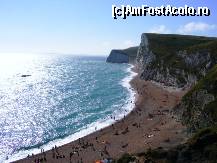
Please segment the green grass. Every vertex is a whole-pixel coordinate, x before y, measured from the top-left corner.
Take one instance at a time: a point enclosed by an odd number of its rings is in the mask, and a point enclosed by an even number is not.
[[[132,47],[125,49],[114,49],[114,50],[129,56],[132,57],[136,57],[137,56],[138,46],[134,47]]]
[[[196,130],[194,135],[185,143],[177,146],[168,150],[162,148],[152,149],[133,155],[128,154],[119,159],[120,163],[129,161],[132,158],[143,158],[152,160],[158,162],[166,162],[164,163],[176,162],[178,158],[185,161],[182,162],[190,162],[194,160],[194,162],[201,162],[205,161],[212,162],[216,162],[217,158],[217,64],[204,76],[206,77],[202,77],[193,88],[183,97],[182,101],[186,110],[186,119],[190,120],[195,113],[193,109],[198,109],[197,106],[193,106],[195,101],[194,100],[193,93],[202,90],[207,90],[207,93],[212,94],[216,99],[204,106],[204,110],[200,109],[208,114],[214,123],[208,125],[208,127]],[[156,56],[156,60],[150,66],[150,68],[158,68],[163,67],[163,71],[166,71],[167,66],[170,70],[170,73],[175,74],[177,69],[186,70],[184,71],[192,73],[198,75],[198,70],[189,68],[184,62],[183,59],[176,55],[178,51],[186,50],[188,55],[193,55],[199,52],[204,52],[209,53],[214,60],[217,60],[217,38],[196,36],[171,35],[151,34],[146,34],[148,38],[149,42],[149,47]],[[185,82],[182,76],[177,75],[177,79],[181,82]],[[196,105],[199,101],[196,101]],[[187,122],[191,124],[191,121]]]
[[[198,51],[207,51],[211,53],[212,55],[216,57],[217,55],[217,40],[212,40],[214,41],[209,41],[204,43],[192,46],[187,48],[187,52],[192,53],[194,53]]]
[[[187,35],[165,34],[153,34],[147,33],[146,35],[149,41],[149,49],[155,54],[156,58],[156,60],[150,65],[150,69],[156,68],[159,64],[163,67],[168,67],[170,70],[170,74],[174,76],[177,76],[176,71],[177,69],[182,70],[186,71],[184,72],[195,74],[198,78],[202,77],[198,71],[198,70],[192,68],[185,64],[183,58],[176,54],[180,51],[186,51],[188,55],[193,55],[197,53],[198,52],[203,52],[210,53],[211,57],[217,59],[217,38],[209,37],[195,36]],[[184,82],[183,77],[181,80],[180,78],[180,83]],[[203,67],[206,65],[198,65],[198,67]]]
[[[125,154],[120,158],[116,161],[113,162],[115,163],[128,163],[133,162],[136,158],[133,156],[127,153]]]
[[[215,126],[206,128],[200,130],[189,139],[186,143],[178,145],[175,147],[168,149],[164,149],[160,147],[155,149],[149,149],[141,153],[135,154],[137,158],[149,160],[150,162],[167,163],[173,163],[178,161],[176,160],[182,160],[182,162],[193,162],[191,161],[198,162],[205,162],[203,161],[210,162],[215,162],[217,159],[217,126]],[[131,155],[127,157],[134,157]]]
[[[205,106],[205,107],[204,111],[207,112],[210,117],[212,117],[213,120],[216,124],[217,120],[217,100],[216,100],[212,102],[211,102]]]
[[[214,41],[217,41],[217,38],[206,37],[198,36],[183,35],[167,34],[146,34],[148,38],[149,42],[149,46],[158,57],[163,58],[168,58],[173,57],[176,52],[177,54],[177,51],[181,51],[190,49],[192,47],[197,48],[197,46],[205,45]]]
[[[123,50],[121,50],[129,56],[136,57],[137,56],[138,46],[134,47],[131,47]]]
[[[165,52],[167,54],[175,52],[180,50],[184,50],[191,47],[200,45],[208,43],[213,41],[217,41],[217,38],[211,37],[196,36],[186,35],[168,34],[155,34],[147,33],[146,36],[148,37],[149,43],[150,48],[155,50],[159,54],[163,54],[164,56]]]
[[[207,118],[206,119],[207,124],[210,123],[213,125],[217,124],[217,65],[215,65],[206,75],[205,77],[198,81],[196,85],[182,98],[182,102],[184,105],[184,114],[182,119],[185,121],[182,121],[190,126],[194,124],[192,123],[195,123],[195,120],[191,122],[191,118],[195,112],[195,108],[197,112],[198,111],[202,112],[202,114],[206,115]],[[200,107],[194,106],[194,102],[198,103],[201,101],[195,101],[193,94],[195,94],[201,90],[206,90],[208,94],[210,94],[214,96],[214,101],[212,101],[205,105],[204,108]],[[199,124],[202,120],[198,119]]]
[[[192,96],[192,93],[201,89],[205,89],[209,92],[207,93],[215,94],[213,95],[217,96],[217,65],[215,65],[208,73],[205,77],[198,81],[196,85],[182,98],[185,100],[186,100]]]
[[[198,130],[197,133],[195,133],[193,137],[189,139],[187,143],[192,146],[194,146],[196,142],[200,141],[201,138],[206,136],[207,135],[216,135],[216,139],[217,137],[217,126],[213,126],[211,127],[210,127]],[[209,145],[208,143],[207,145]]]

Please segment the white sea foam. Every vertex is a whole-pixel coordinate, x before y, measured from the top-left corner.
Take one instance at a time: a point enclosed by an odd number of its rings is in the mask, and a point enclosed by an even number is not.
[[[5,161],[6,163],[21,159],[27,157],[28,154],[36,154],[40,153],[42,148],[46,151],[52,149],[56,144],[56,146],[60,146],[71,142],[85,136],[90,134],[96,131],[96,126],[97,128],[97,130],[103,129],[104,128],[114,123],[115,123],[116,120],[120,120],[121,119],[126,115],[130,113],[135,106],[134,102],[135,100],[135,92],[132,88],[130,84],[130,81],[138,74],[132,71],[133,66],[131,64],[130,67],[126,70],[129,74],[128,76],[123,79],[120,83],[122,86],[128,89],[129,95],[128,101],[121,107],[121,109],[114,112],[115,118],[115,120],[108,117],[107,119],[103,119],[86,126],[86,127],[79,129],[81,130],[73,134],[62,139],[57,139],[39,147],[40,148],[36,148],[28,150],[22,150],[17,153],[12,155],[13,156],[9,156],[9,159]]]

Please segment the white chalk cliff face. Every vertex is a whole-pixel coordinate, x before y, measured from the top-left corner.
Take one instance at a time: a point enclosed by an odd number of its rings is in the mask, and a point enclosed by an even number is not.
[[[152,80],[163,84],[167,86],[177,87],[180,88],[184,87],[188,87],[204,76],[217,62],[217,54],[213,54],[214,49],[217,45],[217,39],[215,38],[193,36],[161,34],[157,34],[143,33],[141,37],[141,42],[139,48],[135,47],[121,50],[112,50],[108,58],[107,57],[107,62],[116,63],[132,63],[135,65],[139,72],[141,79],[148,80]],[[193,49],[195,50],[188,50]]]
[[[142,34],[141,38],[141,42],[137,52],[137,58],[136,56],[137,65],[140,71],[144,70],[151,62],[155,60],[155,55],[151,52],[153,51],[149,50],[148,38],[147,38],[146,34]]]
[[[167,86],[171,86],[179,88],[184,87],[190,88],[193,84],[197,84],[193,88],[182,100],[180,104],[174,110],[175,115],[178,115],[179,119],[187,126],[189,133],[197,131],[197,130],[217,124],[216,119],[217,121],[216,113],[212,113],[216,110],[217,102],[217,81],[216,75],[217,73],[217,53],[216,49],[217,45],[217,39],[194,36],[166,35],[146,34],[142,34],[140,47],[139,45],[136,61],[140,76],[143,80],[150,80],[162,83]],[[195,44],[195,40],[199,42],[199,44]],[[176,42],[169,42],[172,40],[176,40]],[[158,42],[158,38],[163,40]],[[172,51],[169,49],[172,45]],[[157,41],[158,43],[154,42],[152,41]],[[177,48],[173,48],[174,45]]]
[[[106,61],[106,62],[115,63],[129,63],[129,56],[123,52],[119,50],[112,50],[109,56]]]
[[[154,34],[144,33],[141,37],[141,42],[136,55],[135,63],[141,79],[154,81],[165,85],[166,86],[170,86],[178,88],[185,88],[191,89],[184,96],[179,104],[170,112],[174,118],[178,120],[187,127],[187,132],[189,136],[194,133],[198,133],[193,137],[187,142],[169,150],[168,149],[164,151],[160,148],[154,149],[155,154],[153,156],[151,151],[148,151],[144,156],[157,161],[167,162],[216,162],[217,158],[217,80],[217,38],[210,37],[178,35],[172,34]],[[115,55],[120,55],[118,54],[112,53]]]
[[[137,53],[136,64],[140,74],[140,77],[145,80],[151,80],[162,83],[167,86],[179,87],[187,87],[195,83],[199,79],[205,75],[217,62],[217,60],[209,51],[201,49],[195,52],[188,52],[185,50],[176,50],[169,58],[163,56],[167,54],[158,54],[154,52],[156,50],[149,47],[153,42],[152,34],[149,34],[144,33],[141,37],[141,42]],[[182,66],[177,67],[175,66],[171,66],[169,62],[174,58],[180,62]],[[164,35],[153,34],[159,38]],[[170,39],[170,37],[176,37],[173,35],[166,36]],[[168,49],[162,49],[162,51],[166,51]],[[161,44],[164,44],[163,40]],[[159,48],[161,45],[159,43]],[[170,43],[173,44],[173,42]]]
[[[106,61],[112,63],[129,63],[134,64],[136,59],[138,48],[138,46],[134,47],[131,47],[126,49],[118,50],[112,50]]]

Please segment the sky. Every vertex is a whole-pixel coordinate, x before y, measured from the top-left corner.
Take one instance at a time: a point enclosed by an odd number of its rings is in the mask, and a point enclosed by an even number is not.
[[[81,55],[79,54],[104,55],[108,55],[112,49],[121,49],[139,45],[141,34],[146,32],[159,33],[169,33],[188,34],[208,36],[212,36],[217,37],[217,1],[213,0],[128,0],[18,0],[0,0],[0,53],[49,53],[72,54]],[[124,20],[120,18],[116,19],[113,19],[112,14],[112,5],[120,6],[121,5],[131,5],[137,7],[144,5],[153,6],[170,5],[178,7],[186,5],[195,7],[206,6],[211,10],[211,16],[193,17],[182,16],[174,17],[147,16],[137,17],[128,17]]]

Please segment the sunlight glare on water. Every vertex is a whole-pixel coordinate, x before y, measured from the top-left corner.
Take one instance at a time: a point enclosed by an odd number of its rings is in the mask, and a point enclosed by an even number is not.
[[[130,97],[128,89],[124,87],[121,82],[129,73],[126,70],[129,66],[125,64],[107,64],[104,57],[81,57],[54,55],[24,54],[1,54],[0,57],[0,143],[0,163],[8,156],[10,157],[18,152],[32,149],[40,146],[57,139],[63,139],[68,136],[78,132],[90,124],[109,118],[111,114],[117,114]],[[21,75],[31,75],[24,77]]]

